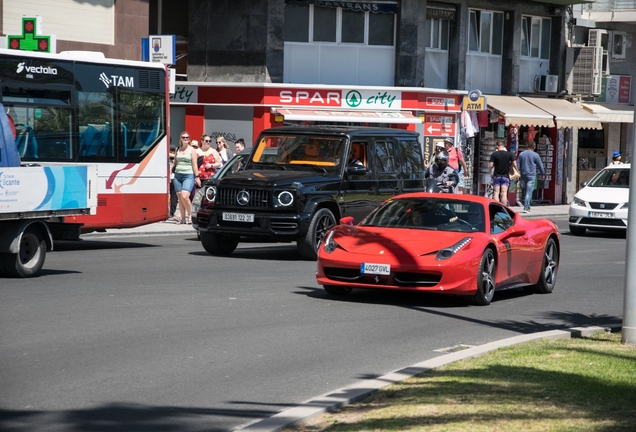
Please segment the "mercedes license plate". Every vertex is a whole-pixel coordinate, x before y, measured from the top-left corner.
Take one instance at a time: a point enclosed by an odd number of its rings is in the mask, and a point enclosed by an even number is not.
[[[390,274],[390,265],[388,264],[364,263],[361,264],[360,272],[363,274],[388,275]]]
[[[223,212],[222,218],[224,221],[243,222],[254,222],[254,214],[231,213],[227,212]]]
[[[601,218],[614,218],[614,213],[600,212],[594,212],[590,211],[588,214],[588,217]]]

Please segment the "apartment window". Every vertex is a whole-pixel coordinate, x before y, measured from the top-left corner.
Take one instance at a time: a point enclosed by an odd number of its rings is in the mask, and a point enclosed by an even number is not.
[[[521,50],[521,55],[525,57],[545,59],[549,59],[551,28],[551,20],[547,18],[523,16],[522,21]]]
[[[425,47],[428,48],[447,51],[449,46],[450,22],[449,20],[433,18],[430,18],[425,20],[424,38],[425,36]]]
[[[352,10],[338,7],[323,7],[308,3],[293,1],[288,1],[285,7],[285,22],[284,33],[286,42],[294,42],[352,44],[358,44],[374,46],[394,46],[395,34],[395,14]]]
[[[503,13],[499,12],[475,10],[470,10],[469,33],[469,52],[477,52],[487,54],[501,55],[503,43]]]

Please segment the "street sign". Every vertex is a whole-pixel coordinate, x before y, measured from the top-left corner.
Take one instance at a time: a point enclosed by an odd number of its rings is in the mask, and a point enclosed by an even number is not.
[[[424,121],[424,134],[427,136],[448,136],[455,137],[455,115],[439,114],[425,114]]]

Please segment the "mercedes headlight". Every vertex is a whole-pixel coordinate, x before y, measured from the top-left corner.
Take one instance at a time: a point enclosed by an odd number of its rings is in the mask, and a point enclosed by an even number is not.
[[[337,247],[339,246],[338,244],[334,239],[335,230],[330,230],[325,238],[323,242],[324,246],[324,250],[326,253],[330,253],[334,252]]]
[[[277,206],[286,207],[288,207],[292,205],[294,201],[294,196],[292,192],[288,191],[282,191],[276,196]]]
[[[586,202],[580,199],[575,196],[573,200],[572,204],[575,205],[583,207],[586,207]]]
[[[469,237],[465,237],[458,242],[452,246],[439,250],[436,257],[436,260],[445,260],[451,257],[460,250],[470,243],[470,241],[473,239]]]
[[[215,186],[210,186],[205,189],[205,197],[208,202],[213,203],[214,203],[216,198],[217,192],[217,190]]]

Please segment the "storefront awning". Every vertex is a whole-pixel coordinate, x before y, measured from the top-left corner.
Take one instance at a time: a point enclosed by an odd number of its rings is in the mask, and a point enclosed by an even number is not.
[[[587,129],[602,129],[600,118],[577,105],[563,99],[547,98],[533,98],[527,97],[523,99],[554,116],[556,126],[566,128],[571,127],[575,127]]]
[[[600,118],[601,122],[606,123],[633,123],[634,115],[634,106],[631,106],[622,104],[600,103],[581,103],[582,107],[594,115]]]
[[[519,97],[515,96],[491,95],[486,95],[487,103],[488,107],[496,112],[505,119],[505,125],[533,126],[554,127],[554,120],[552,115],[542,110]]]
[[[283,116],[286,121],[311,121],[355,123],[380,123],[403,124],[418,124],[423,122],[419,117],[415,117],[411,112],[407,111],[351,111],[298,109],[272,108],[270,112]]]

